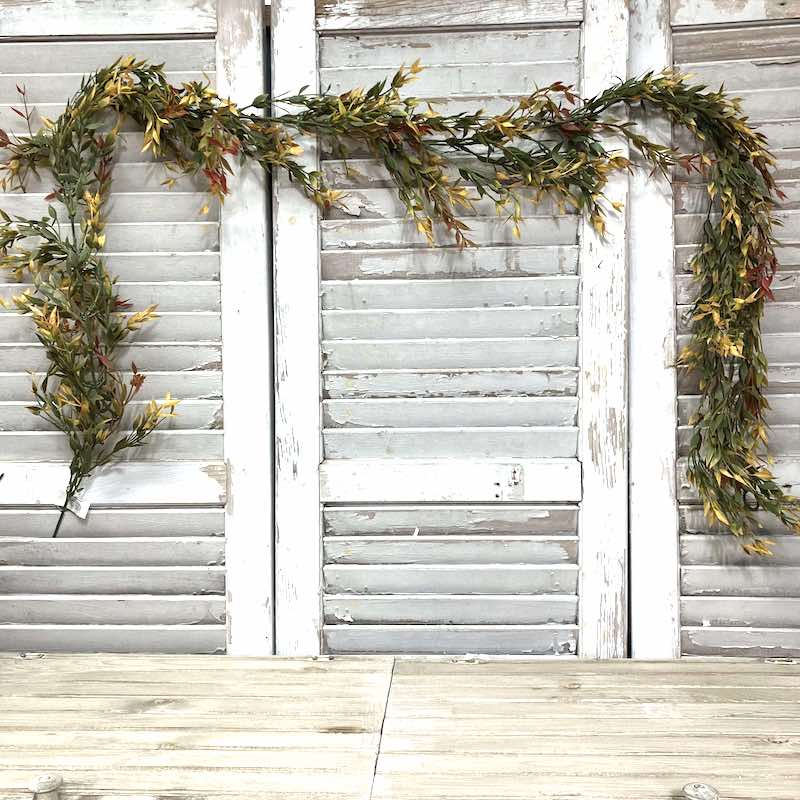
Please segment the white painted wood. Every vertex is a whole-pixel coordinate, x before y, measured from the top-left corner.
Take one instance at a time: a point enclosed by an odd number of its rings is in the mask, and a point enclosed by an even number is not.
[[[800,598],[778,597],[741,597],[733,595],[716,597],[710,596],[689,596],[681,598],[681,611],[682,623],[688,627],[712,627],[769,628],[800,628]]]
[[[671,0],[671,21],[674,26],[712,24],[780,19],[789,19],[800,16],[800,3],[796,0],[719,0],[713,3],[706,0]]]
[[[510,655],[574,655],[577,648],[577,627],[556,625],[531,626],[501,625],[357,625],[325,625],[324,640],[328,649],[340,653],[451,654],[469,653]]]
[[[800,658],[800,630],[792,628],[689,627],[684,626],[681,633],[682,643],[682,652],[687,655],[702,656],[719,656],[755,658]]]
[[[227,418],[223,452],[229,473],[229,493],[226,508],[227,618],[228,651],[236,655],[265,655],[274,652],[273,631],[273,514],[271,486],[273,473],[272,454],[272,410],[271,285],[266,181],[262,168],[254,164],[240,164],[231,178],[231,193],[222,210],[220,232],[220,254],[225,413]],[[217,70],[219,94],[243,106],[265,91],[265,24],[263,3],[258,0],[217,0]],[[251,269],[242,271],[246,262]]]
[[[630,426],[629,457],[630,618],[631,656],[638,659],[671,659],[680,656],[678,514],[675,486],[676,371],[673,247],[673,203],[671,186],[667,180],[652,176],[649,169],[643,167],[631,176],[628,213],[629,303],[629,422]],[[628,74],[635,77],[652,69],[654,63],[671,64],[671,29],[668,21],[670,0],[643,0],[631,8]],[[671,125],[663,119],[654,119],[651,114],[636,118],[644,136],[669,145]]]
[[[579,525],[581,541],[580,560],[579,654],[585,658],[620,658],[625,656],[627,619],[628,483],[627,342],[628,281],[626,256],[628,228],[626,214],[610,213],[607,222],[607,239],[600,239],[586,219],[581,226],[580,436],[579,456],[582,466],[582,496]],[[627,73],[629,9],[624,0],[586,0],[583,33],[582,95],[592,96]],[[610,200],[628,204],[628,175],[617,175],[610,180],[605,192]],[[609,147],[620,148],[620,142],[607,142]]]
[[[319,467],[321,459],[320,420],[319,278],[319,217],[317,207],[283,176],[277,176],[273,183],[275,336],[275,580],[276,609],[275,644],[278,655],[314,655],[321,651],[321,525]],[[319,86],[314,6],[307,0],[275,0],[271,7],[272,85],[273,97],[295,92],[299,86],[308,85],[313,92]],[[316,142],[305,138],[303,164],[315,169],[318,159]]]
[[[493,502],[506,500],[520,502],[575,502],[581,499],[580,464],[574,459],[531,459],[527,460],[477,459],[472,460],[422,461],[411,459],[348,459],[324,462],[321,468],[321,494],[323,502]]]
[[[213,34],[216,29],[216,3],[212,0],[146,0],[130,5],[121,5],[110,0],[95,0],[88,4],[79,0],[37,0],[30,3],[3,2],[0,6],[0,36],[11,37],[118,35],[153,35],[169,33]]]
[[[694,30],[675,30],[673,37],[674,61],[680,64],[694,62],[717,61],[746,58],[756,55],[762,58],[796,56],[800,48],[800,23],[785,23],[780,25],[759,24],[753,25],[740,25],[718,28],[702,28]]]
[[[575,21],[580,21],[582,14],[582,4],[577,0],[506,0],[501,7],[489,9],[484,3],[473,0],[444,0],[434,5],[421,5],[413,0],[403,0],[399,2],[392,0],[316,0],[317,23],[321,31],[350,29],[395,28],[489,24],[512,24]]]
[[[225,466],[220,463],[187,462],[169,463],[142,463],[133,462],[106,467],[99,471],[87,486],[87,497],[93,506],[145,505],[221,505],[225,503],[227,482]],[[0,506],[60,506],[68,477],[68,464],[17,462],[3,461],[2,466],[3,477],[0,483]]]
[[[767,560],[766,565],[754,564],[746,566],[727,566],[717,565],[683,566],[681,577],[681,588],[684,595],[735,595],[753,597],[800,597],[800,566],[773,566]]]

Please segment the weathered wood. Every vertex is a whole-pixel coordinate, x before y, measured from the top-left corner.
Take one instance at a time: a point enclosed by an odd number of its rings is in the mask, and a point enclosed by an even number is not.
[[[770,467],[780,485],[791,494],[800,493],[800,458],[792,457],[782,457],[778,456]],[[678,483],[678,495],[680,501],[694,504],[699,503],[699,498],[695,489],[688,481],[686,474],[686,459],[681,457],[678,461],[677,477]]]
[[[432,369],[414,370],[392,369],[373,369],[367,372],[340,370],[327,370],[323,372],[323,385],[326,396],[332,398],[388,398],[504,397],[571,396],[577,394],[577,367],[539,368]],[[0,374],[0,397],[4,380]]]
[[[320,466],[322,502],[491,502],[508,500],[519,502],[575,502],[581,499],[580,466],[576,459],[480,460],[423,461],[412,459],[346,459],[325,462]]]
[[[684,595],[740,595],[750,597],[800,597],[800,566],[774,566],[770,565],[734,566],[712,565],[714,566],[683,566],[681,573],[681,587]]]
[[[404,0],[398,3],[391,0],[316,0],[317,27],[324,32],[337,30],[384,28],[409,28],[485,24],[515,24],[572,21],[577,22],[582,19],[583,8],[579,0],[509,0],[500,8],[487,9],[484,4],[473,0],[466,2],[443,1],[433,6],[418,3],[413,0]]]
[[[440,537],[424,536],[399,537],[379,536],[348,538],[341,536],[323,538],[324,558],[326,563],[335,564],[448,564],[457,563],[480,564],[530,564],[577,563],[578,537],[505,537],[501,536],[469,537],[448,535]],[[0,562],[6,552],[0,539]]]
[[[676,30],[673,35],[674,62],[678,64],[697,62],[724,61],[739,59],[756,54],[762,58],[797,57],[800,53],[800,24],[792,23],[777,25],[740,25],[716,29],[710,28],[695,30]]]
[[[410,63],[419,57],[426,66],[430,63],[465,64],[474,65],[478,52],[484,65],[511,60],[525,61],[533,54],[546,52],[548,61],[574,60],[579,51],[579,31],[576,27],[554,28],[518,28],[504,29],[482,28],[476,31],[462,30],[455,35],[450,31],[412,31],[372,33],[365,31],[354,34],[339,33],[335,36],[322,36],[319,41],[319,59],[321,68],[381,67],[385,70],[395,69],[401,64]]]
[[[216,3],[212,0],[146,0],[131,7],[104,0],[96,1],[88,5],[78,0],[38,0],[29,4],[3,3],[0,7],[0,36],[11,37],[118,35],[148,35],[184,33],[211,34],[216,31]]]
[[[321,606],[321,530],[319,465],[322,459],[320,430],[319,221],[318,207],[282,174],[273,181],[273,246],[275,353],[275,537],[276,653],[291,655],[312,655],[320,652]],[[314,92],[319,86],[314,7],[308,0],[276,0],[271,6],[272,96],[294,93],[300,85],[309,85]],[[302,138],[302,165],[313,170],[318,167],[318,150],[314,138]]]
[[[326,593],[385,594],[406,594],[410,593],[443,594],[575,594],[578,577],[577,566],[570,564],[549,565],[533,564],[504,564],[494,565],[448,564],[420,565],[411,564],[347,565],[326,565],[323,569]]]
[[[223,382],[227,422],[224,439],[224,458],[228,468],[228,502],[226,506],[227,620],[228,649],[239,655],[264,655],[274,652],[273,629],[274,599],[273,584],[273,514],[271,484],[273,477],[272,450],[272,411],[271,272],[268,268],[270,237],[267,227],[267,186],[264,171],[258,163],[239,164],[231,176],[231,195],[221,213],[220,240]],[[259,0],[217,0],[217,71],[220,94],[243,106],[270,89],[266,84],[264,3]],[[241,266],[248,260],[253,266],[244,277]]]
[[[455,459],[485,458],[490,459],[501,453],[508,458],[576,458],[578,433],[575,427],[484,427],[418,428],[391,427],[383,428],[330,428],[323,431],[323,446],[326,459],[450,458]],[[0,443],[4,439],[0,433]]]
[[[634,658],[677,658],[679,654],[679,564],[677,543],[678,513],[674,482],[664,477],[674,475],[676,460],[675,426],[676,369],[673,246],[673,201],[670,183],[638,169],[630,177],[629,225],[630,315],[629,354],[630,442],[629,446],[630,606],[631,649]],[[671,63],[671,40],[668,0],[646,0],[631,7],[628,76],[635,76],[651,70],[653,62]],[[670,145],[670,125],[666,121],[639,115],[635,121],[649,139]]]
[[[378,595],[368,596],[327,594],[324,599],[325,622],[329,624],[345,623],[374,625],[413,624],[438,625],[510,625],[575,624],[577,620],[577,595],[558,595]]]
[[[743,550],[741,541],[728,533],[718,534],[694,534],[682,535],[680,544],[681,563],[685,565],[752,566],[757,566],[754,557]],[[778,536],[772,535],[770,548],[772,555],[768,560],[768,566],[785,566],[800,565],[800,537],[792,533]]]
[[[369,370],[393,368],[418,369],[511,368],[575,366],[577,359],[578,340],[574,337],[529,337],[525,338],[480,338],[397,340],[391,339],[369,340],[335,340],[323,341],[322,348],[327,367],[340,370]],[[796,349],[800,362],[800,337]],[[793,339],[786,343],[789,347],[795,344]],[[2,368],[2,351],[0,351],[0,368]]]
[[[486,308],[497,307],[574,306],[578,298],[578,276],[554,277],[492,278],[464,278],[408,280],[323,281],[321,285],[322,308],[326,310],[367,309],[435,309],[477,307]]]
[[[671,3],[671,21],[674,26],[728,23],[736,22],[789,19],[800,15],[800,8],[796,0],[726,0],[709,4],[703,0],[678,0]]]
[[[681,620],[685,626],[762,628],[771,627],[800,627],[800,598],[745,597],[735,596],[707,597],[690,596],[681,598]]]
[[[577,409],[577,399],[561,397],[517,398],[495,398],[476,397],[459,399],[454,398],[327,400],[323,402],[323,423],[325,427],[338,428],[369,427],[429,427],[522,426],[574,426]],[[0,427],[2,426],[3,408],[0,404]]]
[[[342,653],[422,653],[441,654],[471,652],[495,654],[548,655],[574,655],[577,648],[577,627],[552,625],[532,626],[498,625],[477,626],[463,625],[448,626],[442,625],[326,625],[322,631],[327,649]]]
[[[93,479],[87,483],[87,498],[93,506],[156,505],[223,505],[226,498],[226,470],[223,464],[216,462],[153,463],[131,462],[106,467],[96,473]],[[0,506],[60,506],[63,501],[64,488],[67,484],[69,472],[68,464],[19,462],[4,461],[3,466],[4,475],[0,489]]]
[[[628,226],[625,214],[608,217],[606,238],[599,237],[587,217],[581,220],[581,287],[579,456],[582,466],[582,496],[579,526],[581,531],[579,608],[580,656],[592,658],[616,658],[625,656],[627,617],[628,483],[628,345],[627,341],[628,291],[627,249]],[[626,72],[629,43],[629,7],[624,0],[589,0],[585,6],[581,92],[588,97],[600,92]],[[604,192],[611,201],[627,204],[628,176],[612,176]],[[623,142],[613,142],[613,149],[624,148]]]
[[[575,274],[577,270],[578,246],[537,246],[523,247],[483,247],[460,251],[454,247],[344,251],[327,250],[321,254],[322,277],[327,280],[348,280],[362,278],[427,278],[525,276]]]
[[[687,655],[774,658],[797,658],[800,654],[800,631],[796,628],[757,628],[683,627],[681,632],[682,652]]]
[[[0,626],[11,625],[178,625],[211,625],[224,623],[225,611],[225,598],[221,596],[161,595],[156,596],[140,595],[75,595],[53,594],[0,594]]]
[[[765,411],[765,420],[771,425],[797,424],[800,420],[800,395],[793,393],[774,394],[771,390],[767,394],[770,407]],[[682,425],[687,425],[692,414],[697,410],[699,403],[699,396],[678,396],[678,410],[679,420]],[[769,390],[775,388],[770,385]]]
[[[476,505],[464,506],[448,505],[404,506],[376,505],[378,506],[328,507],[324,510],[325,536],[389,535],[396,536],[441,536],[446,535],[463,536],[469,534],[484,536],[527,535],[574,535],[577,530],[577,508],[567,506]]]

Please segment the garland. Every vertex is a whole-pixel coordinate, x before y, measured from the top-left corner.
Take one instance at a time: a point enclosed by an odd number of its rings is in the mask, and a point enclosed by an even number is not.
[[[767,370],[759,326],[776,266],[773,231],[776,189],[766,137],[750,128],[737,100],[696,85],[670,70],[618,83],[593,98],[581,99],[560,82],[536,90],[501,114],[469,113],[441,114],[431,104],[399,93],[421,69],[418,63],[400,69],[390,81],[338,95],[301,93],[276,101],[286,113],[271,117],[272,97],[259,96],[245,109],[217,96],[205,82],[170,86],[160,66],[125,58],[86,77],[60,117],[33,133],[28,110],[18,112],[28,124],[29,135],[12,139],[0,131],[0,145],[10,153],[3,166],[3,187],[24,189],[28,176],[44,167],[52,172],[56,188],[48,198],[62,204],[67,218],[60,219],[54,207],[39,221],[1,216],[0,263],[20,280],[28,277],[34,288],[13,299],[17,309],[31,317],[50,364],[41,382],[33,381],[34,412],[66,434],[73,455],[63,512],[90,474],[124,449],[140,447],[164,419],[174,415],[176,400],[153,401],[122,430],[126,409],[145,381],[134,363],[128,385],[117,372],[115,357],[127,336],[155,317],[154,306],[132,314],[103,265],[103,206],[109,194],[116,140],[122,119],[130,118],[144,130],[144,150],[165,158],[174,174],[204,174],[211,194],[223,201],[233,158],[256,161],[267,171],[282,170],[323,208],[337,202],[340,195],[295,159],[303,152],[294,135],[317,135],[344,158],[355,145],[384,164],[415,227],[433,244],[435,225],[443,226],[458,247],[471,246],[468,225],[458,216],[478,198],[490,198],[518,235],[523,205],[549,197],[586,215],[602,237],[609,205],[603,193],[610,174],[633,169],[630,158],[603,145],[608,136],[623,140],[654,172],[667,176],[677,167],[704,175],[710,198],[702,244],[692,262],[698,289],[690,344],[680,356],[680,365],[699,374],[700,397],[688,459],[688,476],[703,500],[707,516],[747,539],[748,552],[769,553],[768,542],[755,536],[758,510],[768,511],[789,527],[800,531],[800,502],[783,491],[767,467],[765,422]],[[611,119],[606,112],[614,108],[656,110],[700,140],[702,152],[689,155],[645,139],[631,122]]]

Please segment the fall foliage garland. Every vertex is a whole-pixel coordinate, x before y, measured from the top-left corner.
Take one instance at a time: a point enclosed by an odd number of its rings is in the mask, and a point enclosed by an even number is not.
[[[18,112],[29,125],[29,135],[12,138],[0,130],[0,146],[9,153],[3,165],[2,187],[24,189],[27,177],[41,169],[51,170],[55,187],[49,198],[63,206],[62,218],[53,206],[42,220],[3,217],[0,226],[0,265],[34,287],[13,299],[17,309],[31,317],[50,364],[44,376],[33,378],[34,412],[68,436],[72,458],[62,514],[90,474],[123,450],[140,446],[164,419],[174,415],[176,400],[152,401],[122,430],[126,409],[145,379],[134,364],[127,384],[115,366],[116,348],[157,314],[154,306],[132,313],[103,265],[103,206],[109,194],[120,121],[128,117],[144,129],[144,149],[168,160],[167,168],[177,175],[203,173],[213,196],[224,199],[232,158],[256,160],[266,171],[281,169],[323,208],[341,196],[295,158],[302,152],[293,135],[317,135],[344,157],[354,146],[365,149],[385,166],[411,219],[432,244],[435,225],[444,226],[458,247],[470,246],[469,227],[458,215],[479,198],[489,198],[518,233],[524,204],[550,197],[562,210],[569,206],[588,216],[600,236],[609,204],[602,192],[610,174],[635,168],[630,158],[604,145],[610,136],[624,141],[654,172],[669,175],[674,168],[701,173],[708,185],[709,207],[701,245],[692,262],[697,285],[690,342],[681,355],[679,365],[698,374],[700,395],[688,457],[688,476],[702,498],[707,516],[744,538],[747,551],[767,554],[769,542],[757,537],[757,510],[769,511],[789,527],[800,531],[800,504],[776,483],[764,455],[767,366],[761,339],[761,319],[776,266],[773,230],[776,187],[765,136],[750,128],[737,100],[697,85],[671,70],[617,83],[593,98],[580,99],[562,82],[537,89],[501,114],[471,113],[441,114],[429,102],[399,94],[421,68],[416,63],[366,90],[356,88],[339,95],[301,93],[278,100],[262,95],[241,109],[199,81],[171,87],[160,66],[125,58],[86,77],[62,114],[33,132],[28,108]],[[697,137],[700,152],[689,155],[645,139],[632,122],[608,117],[612,108],[656,110]],[[286,113],[269,115],[274,102]]]

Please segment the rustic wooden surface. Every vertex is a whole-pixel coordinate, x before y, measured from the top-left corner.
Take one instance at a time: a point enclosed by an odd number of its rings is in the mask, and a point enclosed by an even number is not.
[[[736,661],[632,662],[434,661],[380,657],[297,659],[252,659],[206,656],[5,656],[0,656],[0,797],[10,800],[30,799],[26,787],[39,773],[58,772],[65,780],[64,800],[233,800],[237,798],[374,798],[382,800],[468,797],[536,800],[675,800],[684,784],[697,779],[716,785],[723,800],[796,800],[800,771],[800,671],[796,664]]]

